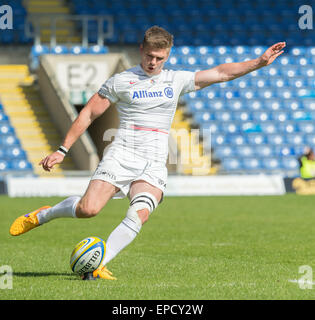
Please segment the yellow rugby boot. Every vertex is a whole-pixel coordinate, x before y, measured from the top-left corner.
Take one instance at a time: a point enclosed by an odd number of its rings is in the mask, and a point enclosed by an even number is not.
[[[26,232],[40,225],[38,221],[37,214],[42,210],[50,208],[50,206],[44,206],[32,212],[25,215],[21,216],[14,221],[10,228],[10,234],[13,236],[17,236]]]
[[[118,280],[113,275],[106,267],[101,265],[99,268],[94,271],[93,272],[93,276],[94,278],[98,278],[110,280]]]

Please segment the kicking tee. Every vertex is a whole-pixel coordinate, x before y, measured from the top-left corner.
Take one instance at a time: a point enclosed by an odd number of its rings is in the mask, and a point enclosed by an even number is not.
[[[98,93],[112,102],[116,104],[120,120],[120,124],[111,147],[120,149],[128,153],[133,153],[146,159],[150,160],[166,162],[168,154],[168,137],[180,94],[181,95],[195,90],[195,73],[186,71],[162,70],[158,75],[148,76],[139,65],[123,72],[114,75],[103,84]]]

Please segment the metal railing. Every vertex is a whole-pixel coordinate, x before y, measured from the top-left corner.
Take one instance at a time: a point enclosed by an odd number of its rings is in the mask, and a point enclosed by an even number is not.
[[[75,32],[72,36],[81,36],[81,43],[83,47],[87,47],[89,44],[89,22],[97,22],[97,45],[103,46],[107,39],[112,38],[114,30],[113,16],[107,15],[64,15],[42,14],[34,14],[26,18],[25,29],[25,35],[34,39],[34,45],[39,45],[42,43],[41,36],[41,30],[49,28],[51,32],[50,35],[50,46],[53,47],[58,45],[57,40],[57,24],[59,23],[73,21],[75,26]],[[107,26],[107,30],[104,31],[104,27],[105,23]],[[45,25],[43,28],[43,21]]]

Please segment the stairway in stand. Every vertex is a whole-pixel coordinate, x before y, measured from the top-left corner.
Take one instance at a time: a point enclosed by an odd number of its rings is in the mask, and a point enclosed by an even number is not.
[[[29,17],[33,22],[33,26],[39,22],[40,26],[40,35],[41,43],[49,43],[52,35],[51,23],[49,17],[54,16],[58,17],[56,25],[56,39],[58,44],[78,43],[82,40],[78,35],[76,30],[76,26],[74,22],[62,18],[70,14],[71,14],[71,9],[65,0],[27,0],[23,2]]]
[[[9,116],[11,124],[14,128],[23,148],[27,154],[29,160],[32,164],[34,169],[34,173],[40,176],[55,176],[57,175],[62,176],[64,170],[76,170],[74,163],[69,154],[65,159],[63,163],[55,167],[51,173],[46,173],[38,164],[42,158],[57,150],[63,139],[53,124],[49,114],[44,105],[36,85],[33,77],[29,72],[28,65],[0,65],[0,97],[5,113]]]

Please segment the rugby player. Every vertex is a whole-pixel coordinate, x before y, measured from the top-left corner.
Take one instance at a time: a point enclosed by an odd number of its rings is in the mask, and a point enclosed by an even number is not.
[[[173,43],[173,36],[164,29],[154,25],[146,31],[140,49],[141,62],[137,66],[118,74],[114,75],[103,84],[99,91],[92,96],[71,126],[59,150],[45,157],[40,163],[44,170],[49,171],[57,164],[61,163],[70,148],[95,119],[102,115],[112,104],[116,104],[120,119],[120,124],[114,140],[106,151],[89,183],[87,190],[83,196],[73,196],[66,199],[52,207],[46,206],[20,217],[15,220],[10,229],[11,235],[17,236],[54,219],[62,217],[83,218],[90,218],[96,216],[111,198],[129,197],[130,205],[125,217],[109,236],[106,242],[106,253],[101,267],[93,272],[93,276],[108,279],[115,279],[106,266],[120,251],[133,241],[153,211],[161,201],[166,186],[167,178],[166,162],[168,153],[168,135],[180,95],[207,87],[212,84],[232,80],[270,64],[282,53],[286,42],[279,42],[270,47],[258,58],[243,62],[222,64],[210,69],[196,72],[164,70],[163,67],[169,56]]]

